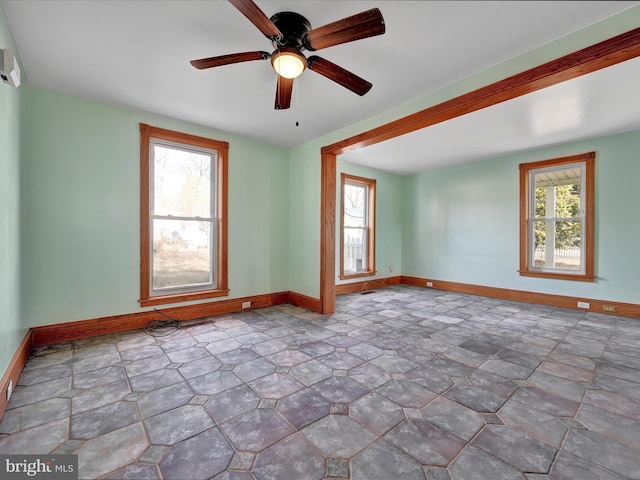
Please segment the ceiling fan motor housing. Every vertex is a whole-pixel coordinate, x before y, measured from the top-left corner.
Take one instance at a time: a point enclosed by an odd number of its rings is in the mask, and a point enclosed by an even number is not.
[[[303,48],[304,38],[307,32],[311,30],[311,26],[308,20],[303,16],[297,13],[285,11],[274,14],[270,19],[277,28],[278,28],[284,37],[273,41],[274,48],[285,47],[291,47],[299,50]]]

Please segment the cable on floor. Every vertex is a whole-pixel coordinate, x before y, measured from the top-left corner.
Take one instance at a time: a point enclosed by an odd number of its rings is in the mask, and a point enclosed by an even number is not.
[[[180,320],[171,317],[167,315],[163,312],[159,310],[154,308],[154,310],[161,315],[167,319],[165,320],[153,320],[148,323],[143,329],[145,333],[151,336],[158,337],[170,335],[181,328]]]
[[[383,279],[373,280],[365,280],[362,284],[361,290],[360,293],[363,294],[372,293],[371,287],[372,288],[374,289],[384,287],[386,283],[387,278],[381,278]]]

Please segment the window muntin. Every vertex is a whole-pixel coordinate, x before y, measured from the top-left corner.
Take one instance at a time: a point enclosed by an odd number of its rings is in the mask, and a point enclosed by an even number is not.
[[[344,174],[340,175],[342,180],[341,197],[341,252],[340,279],[353,278],[375,274],[375,198],[376,180]]]
[[[226,222],[227,175],[226,171],[228,144],[208,139],[157,128],[141,124],[141,302],[143,306],[227,295]]]
[[[593,265],[593,231],[594,225],[593,190],[594,152],[586,154],[520,165],[521,175],[521,234],[520,275],[526,275],[589,281],[594,280]]]

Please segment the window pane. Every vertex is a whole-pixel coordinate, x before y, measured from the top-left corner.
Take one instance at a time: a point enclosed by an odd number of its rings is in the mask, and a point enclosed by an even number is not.
[[[365,186],[349,184],[345,184],[344,189],[344,227],[364,227],[366,224],[366,219],[365,215],[366,209],[366,192],[367,188]]]
[[[546,205],[547,201],[546,188],[542,187],[536,187],[535,190],[535,218],[545,218],[546,214]]]
[[[344,264],[343,268],[345,273],[356,273],[368,270],[367,260],[368,256],[366,247],[367,245],[367,239],[366,230],[354,228],[344,228],[344,255],[343,260]]]
[[[578,271],[582,270],[581,242],[583,222],[579,221],[538,221],[534,223],[534,242],[533,263],[535,267],[550,268],[558,268],[566,270],[573,270]]]
[[[164,216],[169,215],[185,217],[199,217],[208,218],[212,217],[210,192],[211,182],[212,159],[211,155],[190,151],[181,150],[161,145],[153,145],[154,165],[154,214]]]
[[[211,222],[168,220],[153,220],[153,275],[152,286],[153,290],[165,288],[186,287],[205,284],[211,284],[213,278],[211,268]]]
[[[544,171],[536,173],[534,177],[535,185],[535,214],[536,218],[571,218],[581,216],[581,167],[567,168]]]
[[[560,221],[556,223],[555,240],[555,267],[570,270],[581,270],[581,248],[582,226],[582,221]]]
[[[534,266],[545,266],[545,255],[546,233],[546,222],[534,222],[534,260],[535,258]],[[550,229],[552,224],[550,223]]]
[[[571,184],[563,185],[555,187],[555,216],[558,218],[571,218],[580,216],[580,183],[573,183]]]

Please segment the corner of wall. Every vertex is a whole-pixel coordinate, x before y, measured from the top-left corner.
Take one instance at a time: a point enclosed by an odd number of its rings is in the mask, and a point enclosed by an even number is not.
[[[21,295],[22,267],[22,228],[23,224],[21,182],[23,166],[27,159],[25,149],[27,143],[25,118],[28,111],[29,89],[23,68],[22,83],[17,89],[0,83],[0,236],[3,240],[3,247],[0,251],[0,375],[2,379],[0,386],[0,397],[5,398],[5,379],[8,383],[9,374],[15,376],[15,372],[10,372],[16,355],[22,355],[20,348],[28,334],[29,330],[24,324]],[[0,4],[0,47],[12,49],[20,63],[19,55],[3,9]]]

